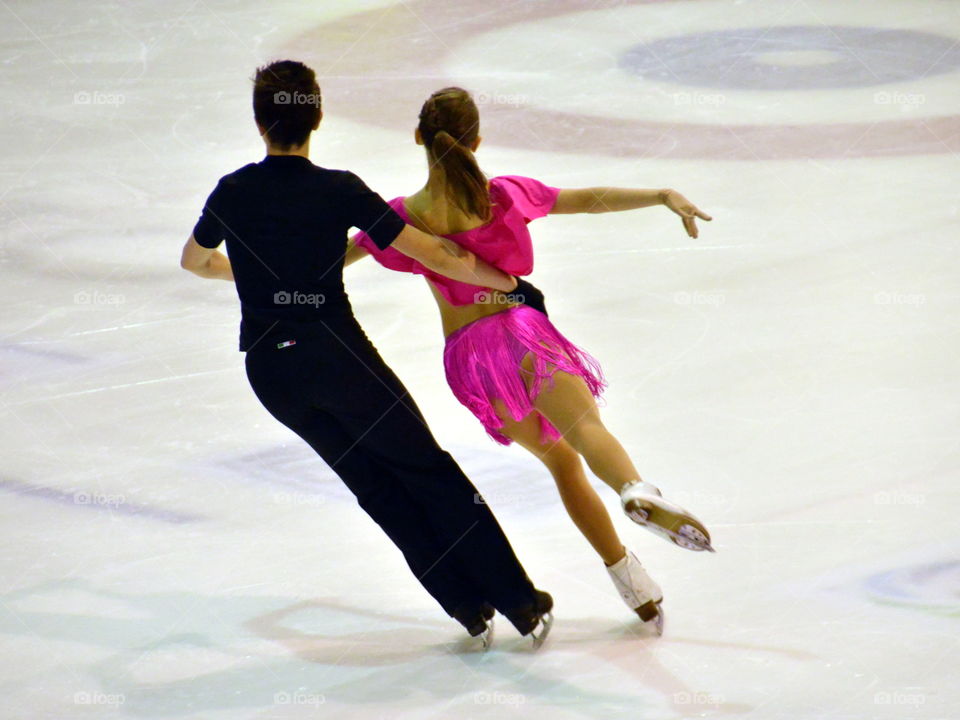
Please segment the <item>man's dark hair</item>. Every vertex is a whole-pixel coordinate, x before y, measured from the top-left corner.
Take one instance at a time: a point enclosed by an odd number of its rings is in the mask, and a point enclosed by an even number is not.
[[[300,62],[288,60],[277,61],[257,69],[254,79],[253,100],[254,115],[257,124],[265,130],[267,138],[271,144],[283,150],[303,144],[310,135],[321,115],[321,95],[314,71]]]

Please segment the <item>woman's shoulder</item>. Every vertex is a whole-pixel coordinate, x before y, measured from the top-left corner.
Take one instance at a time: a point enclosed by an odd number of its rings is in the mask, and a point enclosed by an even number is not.
[[[409,218],[405,206],[406,196],[399,196],[385,201],[387,204],[394,212],[396,212],[403,221],[409,224]]]
[[[504,189],[519,188],[524,188],[529,186],[542,184],[537,180],[530,177],[518,175],[498,175],[489,179],[490,186]]]
[[[546,196],[555,196],[560,190],[548,185],[537,179],[519,175],[499,175],[489,180],[491,191],[496,190],[513,196],[517,195],[532,199],[536,199]]]
[[[490,179],[491,197],[496,203],[504,203],[518,209],[527,221],[543,216],[549,213],[556,201],[559,190],[531,177],[513,175],[501,175]]]

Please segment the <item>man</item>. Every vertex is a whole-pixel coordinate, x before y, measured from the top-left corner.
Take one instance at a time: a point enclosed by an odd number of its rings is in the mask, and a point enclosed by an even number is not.
[[[354,493],[360,504],[398,546],[415,575],[446,612],[487,643],[494,608],[504,614],[523,635],[531,634],[538,646],[549,631],[552,598],[532,585],[492,513],[452,458],[437,445],[412,398],[368,340],[353,315],[341,278],[348,229],[361,228],[382,248],[393,247],[447,277],[511,293],[518,282],[458,246],[408,226],[353,173],[316,167],[308,160],[310,136],[322,119],[320,92],[313,70],[296,61],[279,61],[257,70],[252,100],[255,120],[267,148],[267,156],[222,178],[208,200],[181,257],[181,266],[200,276],[235,281],[241,304],[240,350],[246,352],[246,370],[252,389],[269,412],[310,444]],[[215,249],[225,240],[229,258]]]

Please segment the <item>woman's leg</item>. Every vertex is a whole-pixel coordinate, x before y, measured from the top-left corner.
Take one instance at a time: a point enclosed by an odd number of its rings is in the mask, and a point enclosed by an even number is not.
[[[578,453],[571,445],[562,439],[555,442],[541,442],[539,413],[533,412],[520,422],[513,421],[500,402],[493,403],[499,416],[507,419],[500,431],[534,454],[547,466],[554,478],[568,513],[581,532],[601,556],[618,592],[628,607],[636,612],[643,621],[658,620],[658,633],[662,631],[662,617],[658,604],[663,598],[662,590],[647,574],[635,556],[624,548],[601,500],[587,479]]]
[[[499,401],[493,405],[501,419],[507,419],[500,431],[539,458],[552,474],[567,512],[578,528],[608,566],[614,564],[623,558],[625,551],[604,505],[587,478],[577,451],[562,439],[556,442],[541,443],[538,413],[532,413],[519,422],[513,420]]]
[[[695,551],[713,550],[708,530],[697,518],[681,507],[663,498],[658,488],[644,482],[621,444],[602,424],[594,398],[587,385],[581,377],[557,370],[552,377],[552,382],[544,382],[533,406],[555,426],[572,448],[584,457],[593,472],[620,495],[624,511],[635,522],[683,548]],[[523,369],[529,381],[534,377],[532,356],[528,354],[523,360]]]
[[[621,444],[606,428],[601,420],[595,400],[583,379],[565,372],[556,371],[551,382],[546,380],[533,404],[557,429],[572,448],[584,458],[595,475],[619,493],[625,484],[641,479],[639,473]],[[533,376],[532,356],[528,354],[523,360],[523,368],[529,378]]]

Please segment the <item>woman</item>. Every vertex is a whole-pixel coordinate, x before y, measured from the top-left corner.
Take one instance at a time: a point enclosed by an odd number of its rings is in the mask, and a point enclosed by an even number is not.
[[[515,441],[539,458],[551,472],[569,515],[603,560],[623,600],[645,621],[654,620],[660,629],[662,592],[620,540],[602,502],[585,477],[581,456],[597,476],[619,493],[625,513],[636,522],[689,550],[712,550],[708,531],[694,516],[662,498],[659,490],[642,479],[622,446],[601,422],[595,400],[605,386],[598,363],[559,333],[544,313],[523,304],[523,297],[497,293],[440,276],[394,249],[381,250],[362,232],[348,243],[346,265],[370,254],[388,268],[425,275],[439,307],[446,341],[444,360],[447,380],[456,397],[476,415],[493,439],[504,445]],[[689,235],[697,237],[696,218],[711,220],[676,191],[603,188],[561,191],[529,178],[506,176],[486,180],[473,155],[480,142],[478,109],[467,91],[453,87],[435,92],[422,107],[414,139],[426,149],[429,166],[428,182],[417,193],[389,201],[392,208],[410,225],[457,243],[501,270],[516,275],[530,274],[534,263],[527,223],[546,214],[619,211],[664,204],[680,216]]]

